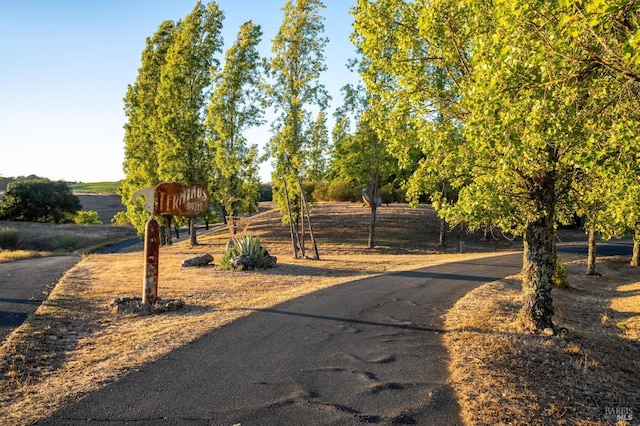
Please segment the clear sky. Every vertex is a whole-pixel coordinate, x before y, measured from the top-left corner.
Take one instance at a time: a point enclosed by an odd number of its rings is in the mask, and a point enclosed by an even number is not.
[[[146,38],[152,36],[164,20],[178,20],[184,18],[194,7],[196,0],[1,0],[0,5],[0,176],[13,177],[34,174],[56,180],[91,182],[119,180],[123,178],[124,126],[123,99],[128,84],[135,83]],[[322,81],[333,97],[330,113],[342,102],[339,89],[347,83],[356,81],[357,77],[346,68],[347,61],[355,56],[355,49],[348,38],[352,30],[352,18],[348,12],[356,0],[324,0],[325,34],[330,40],[325,52],[328,68]],[[226,49],[233,43],[241,23],[250,20],[262,27],[263,37],[260,49],[263,56],[271,56],[271,41],[276,34],[282,21],[284,0],[217,0],[225,15],[223,34]],[[268,128],[248,132],[249,143],[263,146],[270,136]],[[269,181],[269,164],[263,164],[261,178]]]

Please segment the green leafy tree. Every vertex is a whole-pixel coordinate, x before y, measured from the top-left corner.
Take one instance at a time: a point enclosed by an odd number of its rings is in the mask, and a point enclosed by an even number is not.
[[[375,129],[376,121],[382,118],[370,107],[370,99],[365,92],[363,87],[346,86],[343,90],[345,94],[345,104],[336,111],[336,127],[333,133],[335,137],[333,151],[332,174],[338,181],[347,179],[362,188],[362,197],[366,200],[371,212],[369,224],[368,249],[375,247],[375,230],[378,202],[381,198],[380,193],[380,187],[397,168],[397,161],[387,152],[386,145]],[[348,128],[351,121],[356,123],[354,133],[350,133]]]
[[[224,216],[256,211],[259,196],[258,155],[257,146],[248,147],[243,132],[249,128],[263,123],[263,109],[261,103],[263,94],[260,88],[262,81],[260,57],[257,47],[261,39],[261,28],[248,21],[242,25],[235,42],[226,54],[224,68],[215,78],[215,86],[208,109],[207,122],[209,151],[212,155],[209,176],[209,187],[213,197],[221,207]]]
[[[51,181],[47,179],[19,181],[9,184],[4,197],[0,203],[0,219],[6,220],[59,223],[73,222],[73,217],[82,207],[79,199],[65,182],[59,181]]]
[[[205,135],[204,115],[213,73],[218,64],[214,56],[221,51],[222,41],[220,33],[222,27],[223,13],[214,1],[205,6],[199,1],[191,12],[178,25],[166,54],[166,61],[161,70],[156,99],[158,117],[156,121],[158,160],[158,174],[161,180],[188,184],[206,184],[210,154],[207,149]],[[191,218],[190,244],[197,245],[195,218]]]
[[[407,143],[406,130],[415,131],[418,141],[425,146],[426,162],[440,152],[442,168],[432,167],[433,173],[447,179],[459,195],[454,203],[445,200],[443,192],[431,194],[438,211],[452,223],[465,223],[473,229],[480,227],[490,218],[497,226],[523,236],[524,245],[522,321],[530,329],[553,328],[551,286],[556,257],[554,241],[555,226],[564,220],[574,205],[571,192],[577,170],[590,170],[598,160],[604,140],[609,145],[606,152],[618,151],[611,144],[617,142],[636,143],[623,137],[590,137],[589,133],[600,116],[614,117],[615,94],[627,84],[632,63],[625,63],[627,78],[623,81],[606,65],[588,59],[588,50],[578,41],[567,43],[562,33],[563,6],[555,2],[533,1],[521,3],[438,0],[427,3],[390,0],[369,2],[360,0],[356,9],[355,39],[370,63],[364,78],[367,88],[387,104],[394,142],[400,147]],[[386,85],[377,84],[374,72],[386,75]],[[620,120],[614,119],[608,129],[615,129]],[[603,17],[610,30],[616,25]]]
[[[323,112],[319,112],[315,121],[311,123],[309,130],[307,153],[304,157],[303,169],[306,180],[314,182],[322,182],[326,177],[328,169],[328,162],[327,153],[329,149],[329,134],[326,121],[326,114]]]
[[[78,211],[72,220],[77,224],[102,224],[99,215],[96,211]]]
[[[124,102],[124,108],[127,120],[124,139],[125,147],[123,168],[125,176],[120,189],[123,203],[126,207],[126,217],[129,222],[134,225],[141,236],[144,232],[145,223],[149,218],[149,214],[143,210],[142,205],[132,203],[131,199],[133,194],[140,189],[144,188],[153,187],[160,183],[158,149],[161,137],[157,127],[158,111],[157,97],[161,71],[166,61],[167,52],[172,43],[176,27],[172,21],[164,21],[154,35],[146,40],[146,45],[142,55],[142,63],[135,82],[128,87]]]
[[[303,199],[301,180],[304,164],[303,156],[309,143],[307,137],[311,119],[310,106],[325,110],[330,99],[320,80],[321,73],[326,70],[324,49],[328,41],[323,35],[324,29],[324,17],[319,13],[325,6],[319,0],[294,0],[286,2],[283,8],[284,18],[277,34],[273,40],[272,49],[274,57],[269,60],[268,67],[272,82],[268,90],[269,101],[276,111],[276,118],[272,125],[273,136],[270,140],[267,149],[274,166],[274,199],[282,210],[286,210],[287,214],[283,219],[290,223],[294,252],[297,256],[298,244],[294,224]]]

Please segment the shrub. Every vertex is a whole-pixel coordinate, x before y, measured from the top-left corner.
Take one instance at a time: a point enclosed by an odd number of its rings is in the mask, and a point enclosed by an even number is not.
[[[17,250],[18,240],[18,231],[14,228],[4,227],[0,229],[0,249],[5,250],[10,250],[12,251]]]
[[[54,251],[70,251],[76,248],[77,244],[76,240],[71,236],[63,236],[58,240],[52,243],[52,247]]]
[[[46,179],[39,180],[19,181],[9,184],[4,198],[0,203],[0,219],[20,221],[47,222],[60,223],[71,222],[75,213],[82,208],[79,198],[74,194],[66,183],[61,181],[53,182]]]
[[[379,188],[379,194],[384,204],[395,203],[401,203],[406,201],[406,191],[403,189],[395,187],[392,183],[387,183]]]
[[[272,201],[273,199],[273,189],[271,184],[260,184],[260,197],[259,201]]]
[[[328,191],[329,187],[327,183],[323,182],[316,182],[315,187],[313,191],[313,199],[317,201],[328,201]]]
[[[311,181],[306,181],[302,183],[302,188],[304,192],[305,198],[305,199],[308,203],[312,203],[316,200],[314,196],[316,186],[319,182]]]
[[[557,287],[564,288],[568,287],[568,274],[566,266],[560,262],[556,254],[554,261],[554,271],[551,280],[553,285]]]
[[[275,258],[269,255],[268,251],[261,245],[259,237],[251,235],[246,235],[240,239],[236,238],[232,239],[229,243],[226,251],[220,259],[217,266],[221,269],[230,270],[241,270],[242,268],[235,267],[232,263],[232,259],[243,256],[249,259],[255,268],[266,268],[275,266]]]
[[[349,181],[343,181],[339,180],[331,182],[328,189],[327,194],[328,199],[332,201],[351,201],[353,202],[359,200],[360,194],[357,187],[353,183]]]
[[[78,211],[74,217],[74,222],[77,224],[102,224],[98,214],[96,211]]]
[[[131,223],[125,211],[120,211],[113,216],[110,222],[114,225],[120,226],[125,225],[130,225]]]

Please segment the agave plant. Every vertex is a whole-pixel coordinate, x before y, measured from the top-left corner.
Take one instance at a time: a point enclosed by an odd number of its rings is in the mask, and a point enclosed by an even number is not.
[[[220,259],[218,265],[221,269],[234,270],[239,270],[251,268],[266,268],[275,266],[275,258],[269,255],[266,249],[262,247],[259,237],[248,234],[241,238],[235,238],[230,241],[224,254]]]

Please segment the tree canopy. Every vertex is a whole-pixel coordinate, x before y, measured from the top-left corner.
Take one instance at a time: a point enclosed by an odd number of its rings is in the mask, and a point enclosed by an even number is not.
[[[149,215],[141,206],[132,204],[131,196],[140,189],[155,186],[164,181],[174,182],[187,185],[198,184],[208,185],[213,200],[234,214],[239,210],[250,211],[254,209],[259,193],[257,174],[258,153],[255,147],[247,148],[242,133],[248,127],[260,123],[260,99],[252,97],[259,82],[259,58],[256,49],[261,33],[258,27],[249,22],[241,27],[237,40],[227,54],[225,66],[220,71],[218,55],[222,52],[223,41],[220,34],[224,15],[215,2],[197,2],[191,13],[177,22],[167,21],[161,24],[156,33],[148,39],[142,55],[142,64],[135,82],[129,86],[124,101],[128,121],[125,125],[125,160],[123,165],[126,176],[121,189],[123,202],[127,207],[127,218],[142,232]],[[196,245],[195,218],[191,218],[191,243]],[[159,218],[167,228],[171,225],[171,217]]]
[[[0,203],[0,219],[6,220],[61,223],[73,222],[73,217],[82,207],[79,199],[64,181],[51,181],[47,179],[39,179],[37,180],[17,181],[9,184],[4,197]]]
[[[287,214],[283,218],[291,223],[292,240],[295,240],[293,222],[298,216],[298,206],[303,205],[303,193],[300,181],[305,163],[305,155],[311,150],[309,136],[318,122],[312,122],[310,109],[315,108],[321,112],[326,108],[330,98],[324,86],[320,81],[321,73],[326,70],[324,49],[328,41],[323,35],[324,29],[324,18],[320,13],[325,6],[320,0],[294,0],[286,2],[283,8],[284,15],[282,23],[272,43],[272,51],[274,55],[268,62],[268,69],[271,82],[268,88],[268,100],[277,115],[271,126],[273,135],[268,144],[267,150],[274,167],[274,199]],[[294,242],[294,247],[299,243]]]
[[[356,19],[354,40],[369,61],[362,74],[367,88],[388,112],[388,125],[379,131],[391,136],[393,149],[400,158],[416,140],[424,159],[412,179],[413,196],[428,190],[440,214],[453,223],[465,223],[473,229],[490,222],[524,237],[525,249],[523,289],[524,305],[521,315],[524,325],[533,329],[552,328],[551,278],[555,261],[554,228],[576,212],[578,176],[599,176],[611,180],[616,168],[609,168],[608,158],[631,160],[625,153],[638,151],[637,125],[632,106],[636,88],[637,7],[628,2],[569,1],[485,2],[443,0],[406,2],[401,0],[359,1],[354,13]],[[444,180],[459,193],[456,201],[446,200],[442,190],[423,182]]]
[[[209,183],[213,196],[221,206],[224,216],[256,211],[259,182],[257,175],[258,150],[256,145],[248,146],[243,132],[250,127],[262,124],[264,115],[261,103],[263,98],[261,60],[257,47],[261,39],[262,33],[260,27],[249,21],[241,26],[235,42],[226,53],[224,69],[215,78],[215,87],[211,96],[206,121],[208,150],[212,156],[208,176]]]

